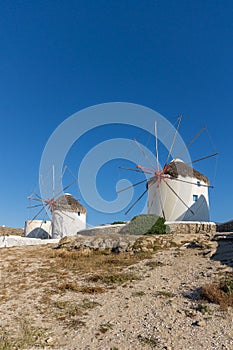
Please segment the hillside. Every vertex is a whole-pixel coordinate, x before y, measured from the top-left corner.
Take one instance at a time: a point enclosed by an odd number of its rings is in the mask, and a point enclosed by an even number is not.
[[[217,258],[212,258],[213,243],[216,249],[217,242],[208,242],[207,236],[198,235],[187,238],[178,235],[170,236],[171,246],[145,245],[142,240],[153,242],[154,237],[140,238],[140,244],[136,244],[137,252],[114,254],[107,250],[83,249],[84,245],[79,245],[77,238],[65,241],[57,246],[44,246],[3,248],[0,255],[1,277],[0,306],[0,350],[40,350],[50,348],[57,350],[148,350],[152,349],[165,350],[200,350],[233,349],[232,323],[233,309],[224,304],[220,306],[204,299],[201,295],[201,289],[214,290],[212,284],[232,272],[232,247],[228,262],[223,260],[224,246],[220,248]],[[189,239],[192,243],[183,243]],[[228,296],[228,301],[233,300]],[[229,254],[229,243],[227,247]]]
[[[20,228],[18,228],[4,227],[0,226],[0,236],[5,236],[14,235],[23,236],[24,234],[24,230]]]

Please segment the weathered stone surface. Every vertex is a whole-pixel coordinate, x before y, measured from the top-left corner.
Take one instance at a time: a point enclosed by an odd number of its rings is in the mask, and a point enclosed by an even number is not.
[[[209,233],[210,235],[214,235],[212,234],[216,233],[216,229],[217,227],[215,223],[211,222],[168,222],[164,223],[167,224],[172,232],[180,233],[185,234],[195,234],[199,233],[200,234],[204,234]]]
[[[212,256],[216,252],[217,243],[210,241],[209,235],[191,234],[167,234],[142,236],[136,235],[107,234],[106,234],[100,233],[95,236],[84,236],[79,234],[73,237],[66,237],[60,240],[58,244],[55,248],[57,249],[64,248],[68,250],[76,249],[79,250],[84,250],[88,249],[89,251],[104,250],[106,249],[116,253],[125,252],[153,252],[162,249],[167,249],[173,247],[181,247],[181,249],[194,248],[198,248],[202,251],[204,255]]]
[[[96,226],[92,228],[84,230],[81,230],[76,233],[79,234],[87,236],[93,236],[99,234],[112,234],[119,233],[125,225],[126,224],[118,224],[114,225],[110,225]]]

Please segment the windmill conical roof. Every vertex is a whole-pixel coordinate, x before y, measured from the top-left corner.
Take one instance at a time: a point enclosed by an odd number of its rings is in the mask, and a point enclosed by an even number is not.
[[[166,167],[166,169],[164,173],[176,178],[179,176],[195,178],[206,183],[207,184],[209,184],[209,179],[203,174],[192,167],[183,162],[181,159],[173,159]]]
[[[86,212],[86,208],[80,204],[80,202],[74,198],[71,194],[66,193],[58,198],[53,206],[53,210],[60,210],[74,212],[80,212],[85,214]]]

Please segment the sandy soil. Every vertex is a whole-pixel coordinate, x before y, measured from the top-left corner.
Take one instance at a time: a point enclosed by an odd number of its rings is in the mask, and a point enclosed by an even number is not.
[[[59,279],[48,266],[56,270],[53,259],[50,254],[51,247],[22,247],[18,248],[3,248],[0,252],[1,283],[0,298],[0,340],[5,331],[9,335],[20,329],[20,321],[29,324],[29,328],[42,330],[38,338],[37,346],[19,347],[15,349],[39,350],[51,347],[56,350],[106,350],[150,349],[195,350],[203,349],[208,350],[233,349],[233,311],[231,307],[226,311],[220,310],[219,306],[212,304],[205,304],[197,298],[202,285],[213,282],[217,276],[225,271],[232,271],[232,267],[226,262],[222,264],[221,253],[215,260],[204,257],[200,249],[173,248],[158,252],[149,260],[145,260],[124,269],[125,272],[132,272],[140,279],[127,282],[113,289],[109,288],[103,293],[90,294],[80,293],[69,290],[63,293],[58,293],[56,288],[67,276],[74,279],[74,275],[64,269]],[[80,314],[72,326],[67,321],[73,317],[74,310]],[[83,281],[84,275],[75,277],[77,282]],[[74,302],[80,308],[73,309]],[[223,245],[220,252],[224,252]],[[48,274],[44,274],[47,268]],[[229,254],[229,243],[227,247]],[[43,270],[43,274],[38,273]]]

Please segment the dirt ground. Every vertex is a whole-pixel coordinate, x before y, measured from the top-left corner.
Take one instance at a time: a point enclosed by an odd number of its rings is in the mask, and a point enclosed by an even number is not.
[[[0,226],[0,236],[4,236],[15,235],[23,236],[24,234],[24,230],[21,228],[16,228],[4,227]]]
[[[145,349],[196,350],[203,349],[208,350],[233,349],[233,308],[223,310],[217,305],[199,299],[201,287],[212,282],[227,271],[232,271],[232,267],[221,259],[220,254],[216,260],[204,257],[200,249],[172,248],[154,253],[128,254],[97,253],[88,255],[73,251],[56,250],[51,246],[43,246],[4,248],[0,249],[0,276],[1,280],[0,299],[0,350],[27,349],[83,350],[92,349],[111,350]]]

